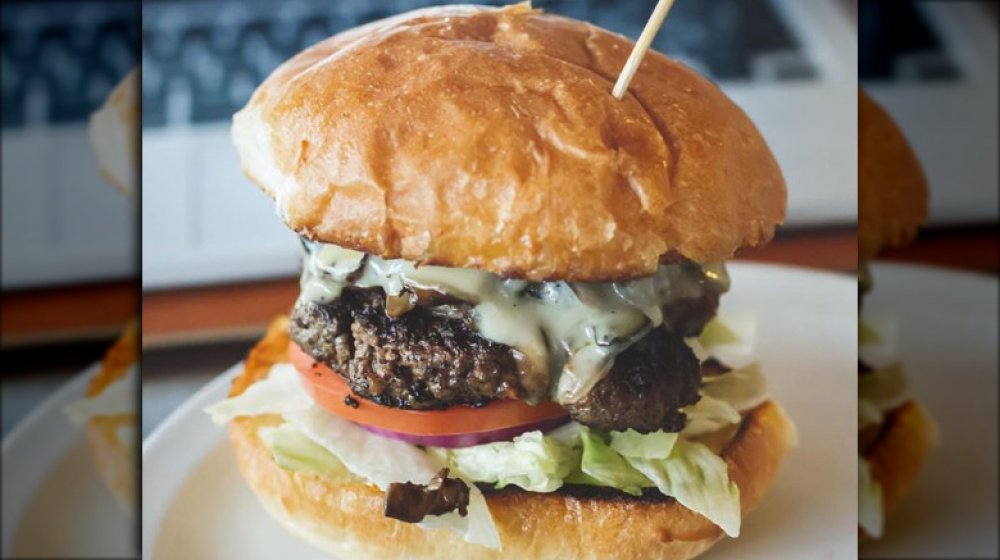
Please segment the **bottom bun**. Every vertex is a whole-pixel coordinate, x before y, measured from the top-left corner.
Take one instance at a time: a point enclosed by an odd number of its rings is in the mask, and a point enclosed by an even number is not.
[[[886,517],[892,514],[912,488],[916,481],[931,448],[935,445],[937,438],[935,425],[926,412],[917,402],[910,400],[887,414],[878,438],[865,450],[864,457],[869,464],[873,479],[881,486],[883,498],[883,510]]]
[[[670,498],[632,497],[616,491],[593,490],[572,492],[567,487],[553,493],[535,493],[512,488],[485,494],[501,540],[502,551],[467,543],[447,530],[428,530],[383,516],[384,493],[350,473],[334,476],[284,470],[276,464],[257,431],[263,426],[279,424],[281,418],[272,415],[238,418],[231,424],[230,433],[242,474],[270,514],[293,533],[329,553],[341,558],[462,558],[687,559],[704,552],[723,536],[719,527]],[[729,475],[739,488],[744,517],[757,506],[775,478],[783,458],[796,437],[794,427],[778,403],[768,401],[747,412],[720,453],[729,464]],[[263,377],[274,363],[287,359],[287,335],[281,329],[288,324],[280,318],[248,357],[243,375],[234,382],[232,394],[238,394]]]

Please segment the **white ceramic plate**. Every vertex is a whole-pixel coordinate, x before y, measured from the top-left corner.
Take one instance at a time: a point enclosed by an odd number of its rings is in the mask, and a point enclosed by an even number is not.
[[[705,557],[717,559],[750,558],[855,558],[857,550],[856,527],[856,292],[856,278],[809,271],[805,269],[737,263],[730,266],[733,289],[722,301],[722,315],[752,313],[756,318],[756,352],[768,375],[772,391],[798,425],[801,443],[791,451],[776,485],[761,507],[745,521],[740,540],[721,542]],[[264,513],[241,479],[222,429],[214,427],[201,409],[224,396],[239,366],[234,367],[206,386],[169,417],[143,443],[143,557],[149,559],[215,558],[268,559],[282,557],[306,560],[325,557],[287,533]]]
[[[109,489],[104,486],[89,455],[83,428],[72,424],[61,409],[83,397],[89,379],[99,371],[100,364],[95,364],[65,384],[23,419],[2,442],[3,537],[2,557],[126,558],[134,556],[135,535],[134,523],[117,503]]]
[[[864,557],[947,558],[996,558],[998,554],[997,531],[998,521],[997,450],[998,434],[998,282],[997,277],[916,266],[880,264],[871,267],[874,289],[865,299],[865,315],[895,316],[898,327],[898,354],[905,366],[913,395],[923,404],[940,428],[940,444],[930,456],[919,480],[897,514],[889,519],[881,542],[865,543],[861,550]]]

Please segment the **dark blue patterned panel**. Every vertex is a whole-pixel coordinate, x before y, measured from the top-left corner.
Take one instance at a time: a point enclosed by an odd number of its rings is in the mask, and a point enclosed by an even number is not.
[[[245,103],[251,92],[278,64],[304,48],[342,30],[408,10],[444,3],[448,0],[290,1],[285,2],[220,0],[203,1],[145,1],[143,8],[143,115],[145,128],[181,122],[206,122],[226,120]],[[771,57],[767,80],[799,80],[815,78],[817,72],[792,31],[769,0],[688,0],[678,1],[653,47],[682,59],[719,81],[764,79],[753,69],[763,57]],[[535,0],[534,5],[551,12],[586,20],[631,37],[637,37],[655,4],[655,0]],[[479,0],[481,4],[500,5],[511,4],[506,0]]]
[[[858,5],[859,15],[859,79],[864,82],[905,80],[910,81],[948,81],[960,78],[960,69],[947,51],[932,24],[923,11],[920,2],[908,1],[888,2],[877,0],[861,0]]]
[[[2,67],[2,116],[4,128],[35,124],[60,124],[84,121],[104,101],[111,89],[137,63],[139,12],[133,2],[4,2],[2,8],[2,28],[0,32],[0,63]]]

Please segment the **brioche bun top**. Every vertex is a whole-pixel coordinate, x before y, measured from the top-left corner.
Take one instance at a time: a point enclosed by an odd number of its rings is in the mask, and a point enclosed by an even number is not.
[[[859,90],[858,122],[859,156],[859,255],[861,259],[871,259],[884,247],[897,247],[912,241],[920,225],[926,221],[928,210],[928,187],[924,174],[915,154],[901,131],[889,114],[863,91]]]
[[[338,34],[296,55],[270,75],[234,119],[233,135],[245,174],[277,201],[278,210],[288,226],[306,237],[387,257],[452,267],[483,269],[507,277],[547,280],[608,281],[652,275],[664,254],[706,263],[727,259],[740,247],[765,244],[784,217],[786,193],[781,171],[763,138],[747,115],[706,78],[658,52],[648,52],[623,101],[615,100],[610,90],[634,44],[627,39],[574,19],[542,14],[525,3],[501,8],[458,6],[418,10]]]

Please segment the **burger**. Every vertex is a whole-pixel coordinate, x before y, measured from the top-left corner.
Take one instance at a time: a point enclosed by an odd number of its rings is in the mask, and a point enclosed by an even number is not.
[[[862,318],[859,325],[859,444],[858,475],[859,531],[862,537],[878,538],[882,536],[886,516],[894,511],[916,481],[925,459],[936,438],[935,426],[923,408],[908,395],[904,368],[896,358],[875,360],[868,357],[872,348],[884,342],[878,330]],[[883,247],[899,247],[912,241],[928,213],[928,189],[924,175],[913,151],[892,118],[863,91],[859,91],[859,314],[861,318],[863,297],[872,289],[873,281],[867,265]]]
[[[742,518],[761,502],[794,438],[793,426],[778,404],[768,398],[758,364],[730,367],[710,352],[735,333],[713,317],[729,281],[723,262],[741,248],[766,243],[784,216],[786,193],[781,172],[760,133],[743,112],[706,78],[659,53],[649,52],[623,101],[611,96],[612,85],[634,43],[597,27],[518,4],[502,8],[467,6],[424,9],[369,24],[326,39],[285,62],[264,81],[234,119],[233,138],[246,175],[275,201],[279,215],[300,237],[304,255],[300,294],[288,317],[279,317],[250,353],[227,398],[207,410],[228,427],[241,473],[269,513],[291,532],[340,558],[692,558],[740,529]]]
[[[73,423],[84,427],[90,454],[99,475],[123,509],[130,514],[134,511],[136,499],[138,440],[136,406],[138,384],[139,320],[133,319],[104,355],[98,371],[89,381],[84,397],[66,407],[65,412]],[[103,105],[91,116],[88,131],[102,175],[131,200],[135,197],[135,186],[138,109],[137,97],[138,83],[138,68],[127,74],[113,90]]]

